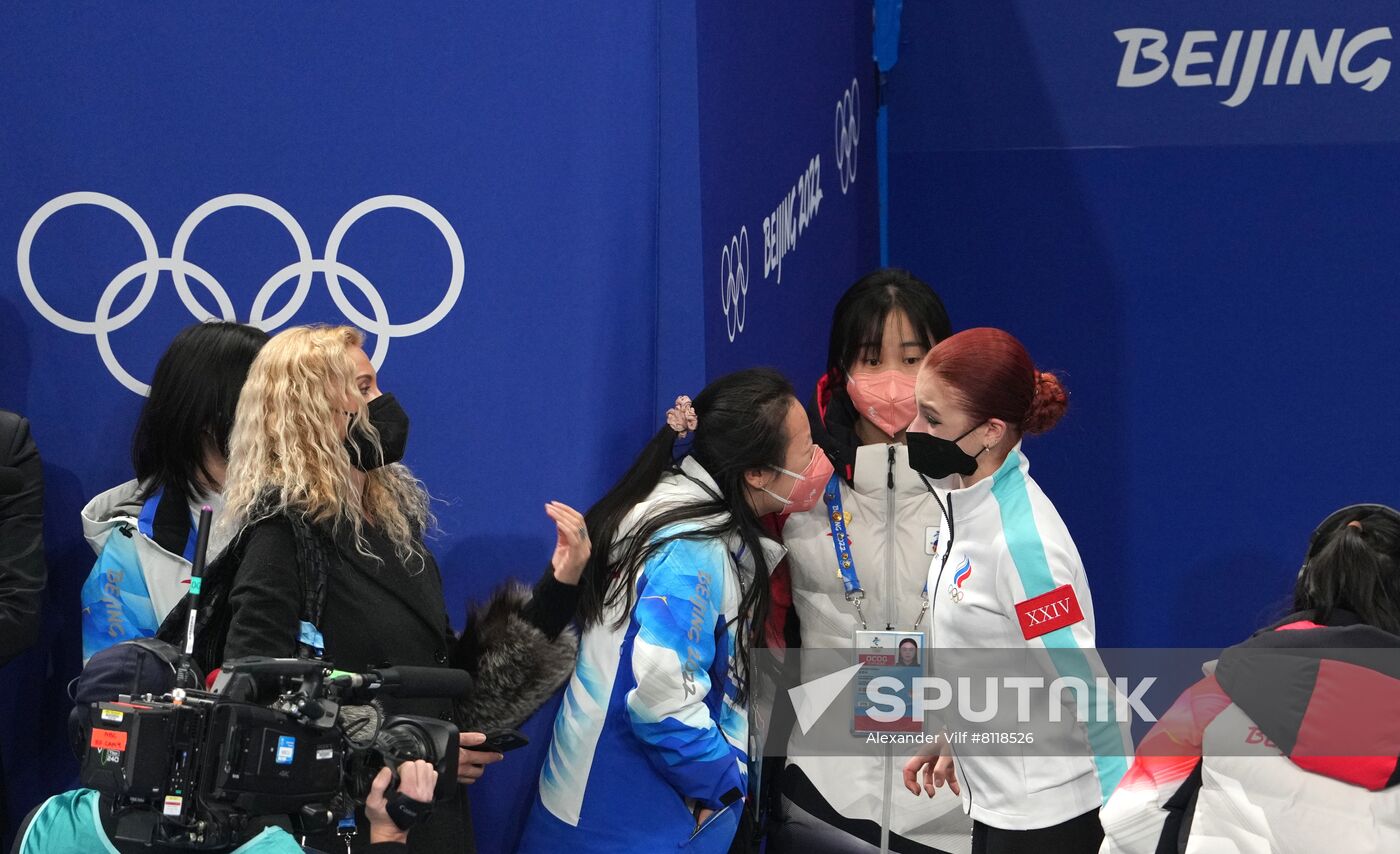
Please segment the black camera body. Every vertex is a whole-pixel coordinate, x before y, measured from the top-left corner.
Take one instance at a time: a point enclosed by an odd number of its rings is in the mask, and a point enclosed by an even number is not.
[[[401,716],[386,719],[373,699],[381,693],[402,696],[463,696],[471,684],[465,673],[434,668],[394,668],[363,674],[342,673],[320,660],[250,658],[227,662],[213,692],[176,689],[159,699],[149,695],[91,704],[88,711],[81,782],[110,798],[117,839],[203,850],[225,848],[261,831],[268,818],[284,818],[293,833],[316,834],[329,829],[367,795],[369,783],[381,767],[415,759],[427,760],[439,771],[439,796],[450,791],[457,775],[457,728],[436,718]]]

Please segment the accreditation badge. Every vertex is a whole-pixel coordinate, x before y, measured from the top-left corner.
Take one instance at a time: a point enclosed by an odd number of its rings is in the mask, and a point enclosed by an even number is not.
[[[900,631],[896,630],[876,631],[861,630],[854,633],[855,660],[862,665],[855,678],[852,732],[859,734],[922,731],[922,722],[915,719],[913,708],[913,687],[916,678],[924,673],[925,634],[918,630]]]

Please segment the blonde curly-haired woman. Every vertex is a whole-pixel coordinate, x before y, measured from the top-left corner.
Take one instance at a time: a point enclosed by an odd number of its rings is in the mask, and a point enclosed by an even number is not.
[[[230,444],[225,520],[240,532],[224,559],[210,571],[224,578],[226,626],[201,627],[205,665],[248,655],[288,656],[321,654],[340,669],[357,671],[385,664],[456,667],[473,672],[477,689],[467,703],[430,699],[385,701],[388,713],[434,716],[456,721],[462,729],[458,782],[472,784],[500,754],[470,750],[485,738],[477,730],[516,726],[561,685],[572,669],[577,641],[565,630],[577,603],[577,582],[590,552],[583,515],[555,501],[546,506],[558,536],[551,567],[532,592],[510,588],[476,613],[460,639],[451,630],[438,567],[422,536],[433,523],[426,489],[400,461],[408,435],[408,417],[392,395],[381,393],[359,331],[349,327],[310,326],[287,329],[271,339],[254,362],[240,398]],[[412,851],[457,852],[474,850],[464,787],[458,786],[452,804],[438,803],[430,819],[409,836]],[[308,844],[340,851],[338,839],[308,840]],[[370,841],[361,833],[353,849],[364,850]],[[324,590],[307,589],[307,579],[323,583]]]

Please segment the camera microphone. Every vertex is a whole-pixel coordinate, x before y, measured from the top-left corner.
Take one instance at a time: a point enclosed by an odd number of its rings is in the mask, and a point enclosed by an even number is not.
[[[350,697],[371,697],[378,694],[409,698],[431,698],[462,699],[472,692],[472,679],[466,671],[448,668],[417,666],[401,666],[384,668],[360,674],[337,672],[330,677],[328,684],[351,689]]]
[[[208,543],[212,526],[212,508],[206,505],[201,508],[198,520],[196,545],[187,597],[189,604],[184,645],[182,649],[177,672],[176,686],[187,689],[203,688],[194,663],[194,650],[202,581],[207,560]]]

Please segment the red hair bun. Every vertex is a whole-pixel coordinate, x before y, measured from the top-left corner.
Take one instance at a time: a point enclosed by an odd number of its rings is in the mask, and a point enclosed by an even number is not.
[[[1035,371],[1035,388],[1030,406],[1021,425],[1023,431],[1032,434],[1043,433],[1054,427],[1064,414],[1068,405],[1068,394],[1055,374],[1044,371]]]

